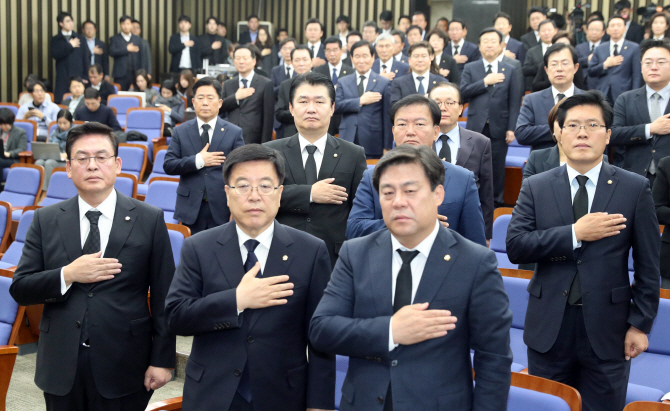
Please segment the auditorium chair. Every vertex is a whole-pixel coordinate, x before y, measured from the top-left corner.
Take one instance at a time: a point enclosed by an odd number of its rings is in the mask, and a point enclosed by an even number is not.
[[[341,401],[342,393],[342,387],[347,373],[349,362],[349,357],[337,355],[336,358],[336,374],[335,397],[335,409],[339,411]]]
[[[15,239],[9,246],[0,259],[0,268],[4,269],[16,266],[19,262],[25,242],[26,235],[32,221],[34,212],[34,210],[38,207],[32,206],[25,209],[19,221]]]
[[[64,167],[57,167],[53,169],[48,189],[47,190],[46,197],[40,202],[40,206],[48,206],[73,197],[78,194],[77,190],[73,182],[67,175],[66,168]]]
[[[16,163],[11,166],[5,185],[4,189],[0,194],[0,201],[5,201],[12,205],[12,220],[17,221],[21,218],[22,208],[29,206],[37,205],[39,197],[42,193],[42,189],[44,176],[44,168],[40,165]]]
[[[176,224],[166,223],[171,244],[175,265],[175,267],[179,265],[181,249],[186,238],[190,237],[192,231],[187,226],[183,225]]]
[[[528,285],[533,274],[531,271],[519,270],[512,270],[500,269],[503,279],[504,287],[509,299],[509,307],[513,315],[512,325],[510,331],[510,345],[513,355],[513,359],[514,363],[521,364],[524,368],[528,367],[527,347],[523,340],[524,325],[529,296],[527,289]]]
[[[126,125],[126,119],[127,111],[132,108],[137,108],[141,107],[141,100],[139,96],[113,94],[108,96],[107,106],[115,108],[117,112],[117,120],[123,129]]]
[[[137,198],[137,193],[138,181],[135,175],[121,172],[116,178],[115,185],[115,189],[120,193],[128,197]]]
[[[145,411],[182,411],[182,396],[174,398],[156,402],[148,405]]]
[[[138,182],[142,180],[143,175],[146,169],[147,165],[148,150],[146,146],[138,144],[128,143],[120,143],[118,149],[118,154],[122,161],[122,172],[134,175],[138,180]]]
[[[176,193],[179,182],[175,179],[170,177],[155,177],[150,184],[144,201],[149,204],[156,206],[164,211],[164,218],[166,223],[178,224],[179,222],[173,218],[176,205],[177,193]]]
[[[11,229],[12,224],[11,213],[11,205],[4,201],[0,201],[0,253],[4,253],[10,245]]]
[[[31,143],[37,140],[37,134],[38,126],[36,121],[30,120],[15,120],[14,125],[25,130],[27,139],[27,146],[26,151],[31,151]]]
[[[516,204],[523,179],[523,171],[530,153],[530,147],[520,145],[516,139],[511,143],[509,144],[505,162],[505,184],[503,198],[504,203],[512,205]]]
[[[53,121],[49,123],[48,130],[48,136],[52,136],[51,135],[52,133],[55,129],[58,126],[57,121]],[[75,120],[72,122],[73,126],[78,125],[85,124],[85,121],[79,121]],[[47,141],[48,139],[48,137],[47,136]]]
[[[670,411],[670,404],[657,402],[643,401],[639,401],[630,403],[625,407],[623,411]]]
[[[147,141],[133,141],[132,144],[141,144],[147,147],[149,161],[153,160],[153,138],[159,138],[163,135],[164,123],[164,114],[163,110],[156,108],[132,108],[127,111],[126,119],[125,132],[137,131],[147,136]]]
[[[20,107],[18,104],[14,103],[7,102],[4,102],[0,103],[0,108],[7,108],[11,110],[14,113],[15,117]]]
[[[511,215],[506,214],[494,219],[492,231],[492,237],[489,248],[495,252],[499,268],[505,268],[518,269],[518,264],[512,264],[509,259],[506,250],[506,242],[507,228],[511,219]]]
[[[138,184],[138,199],[142,200],[145,198],[148,188],[149,184],[153,178],[158,177],[170,177],[174,178],[179,179],[179,176],[170,176],[165,173],[163,166],[164,161],[167,150],[163,149],[158,151],[154,160],[153,168],[150,174],[144,184]]]
[[[527,411],[531,410],[554,411],[582,411],[581,397],[578,391],[570,386],[546,379],[525,374],[512,372],[511,385],[508,398],[507,411]]]

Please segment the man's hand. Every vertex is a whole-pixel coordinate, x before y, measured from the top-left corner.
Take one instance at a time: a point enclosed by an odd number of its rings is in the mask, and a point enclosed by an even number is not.
[[[492,74],[488,74],[484,79],[484,82],[486,86],[488,86],[500,83],[504,81],[505,77],[505,75],[501,73],[490,73]]]
[[[80,46],[80,42],[79,38],[74,37],[69,40],[70,45],[74,48],[79,48]]]
[[[590,213],[585,215],[574,224],[575,235],[578,242],[585,241],[596,241],[606,237],[617,235],[627,226],[624,223],[628,220],[621,214],[610,214],[601,212],[599,213]]]
[[[440,222],[440,224],[446,228],[450,227],[447,221],[448,218],[445,216],[443,216],[438,214],[438,219]]]
[[[205,164],[205,167],[218,166],[224,163],[225,159],[224,152],[209,152],[207,151],[209,147],[209,143],[207,143],[200,153],[203,160]]]
[[[663,135],[670,134],[670,114],[666,114],[659,117],[654,121],[650,125],[650,133],[653,135]]]
[[[590,62],[593,56],[593,53],[592,53],[590,54],[589,54],[588,58],[588,62]]]
[[[360,105],[362,106],[375,103],[381,100],[382,96],[380,92],[376,92],[366,91],[360,98]]]
[[[622,54],[617,56],[611,56],[606,59],[603,64],[603,67],[606,69],[617,66],[621,65],[623,62],[623,58]]]
[[[4,154],[6,158],[9,158],[10,157],[10,153],[5,151]]]
[[[643,332],[632,326],[631,325],[625,336],[625,357],[626,361],[636,357],[643,352],[647,350],[648,346],[648,339],[647,335]]]
[[[249,97],[254,94],[255,90],[256,89],[252,87],[244,88],[242,87],[237,90],[235,94],[236,100],[240,101],[245,99]]]
[[[162,387],[171,380],[172,376],[170,369],[149,366],[145,374],[144,385],[147,391],[156,390]]]
[[[127,46],[127,51],[132,52],[137,52],[139,51],[139,47],[133,44],[134,43],[129,43]]]
[[[312,199],[313,203],[330,204],[343,204],[343,202],[347,200],[348,196],[346,188],[332,184],[336,180],[332,177],[313,183],[311,191]]]
[[[512,52],[509,50],[505,50],[504,53],[506,56],[512,59],[516,59],[516,54]]]
[[[508,145],[512,143],[515,139],[514,131],[509,130],[507,131],[506,132],[506,142]]]
[[[194,45],[194,40],[189,40],[183,43],[185,47],[193,47]]]
[[[458,64],[463,64],[467,62],[468,61],[468,57],[466,55],[458,54],[452,57],[455,59]]]
[[[97,55],[102,55],[104,51],[103,50],[103,49],[96,45],[95,47],[94,45],[93,53]]]
[[[216,41],[212,43],[211,47],[213,50],[217,50],[221,48],[222,44],[222,42],[220,41]]]
[[[391,322],[394,343],[405,345],[409,345],[440,337],[447,335],[447,332],[454,329],[458,318],[451,316],[450,311],[444,310],[428,310],[429,303],[423,303],[406,306],[397,311],[392,317]]]
[[[445,69],[439,69],[439,71],[440,75],[441,75],[446,78],[449,75],[450,71],[451,70]]]
[[[40,110],[36,109],[31,109],[26,112],[24,116],[24,119],[29,119],[32,117],[37,117],[41,119],[43,119],[45,116]]]
[[[83,255],[64,267],[63,275],[67,287],[74,282],[85,283],[93,283],[113,279],[115,275],[120,273],[122,265],[115,258],[101,258],[102,252],[101,251],[91,254]]]
[[[312,66],[315,67],[320,66],[326,63],[327,62],[323,59],[319,57],[316,57],[312,59]]]
[[[261,52],[261,54],[263,57],[268,55],[271,54],[272,50],[268,48],[264,48]]]
[[[293,294],[293,283],[286,282],[290,279],[288,275],[274,276],[266,278],[258,278],[256,277],[260,269],[260,263],[257,262],[243,277],[236,289],[236,298],[238,311],[242,311],[248,308],[255,309],[286,304],[288,299],[285,299]]]
[[[385,73],[380,73],[380,77],[381,76],[389,80],[393,80],[395,78],[396,74],[393,72],[387,72]]]

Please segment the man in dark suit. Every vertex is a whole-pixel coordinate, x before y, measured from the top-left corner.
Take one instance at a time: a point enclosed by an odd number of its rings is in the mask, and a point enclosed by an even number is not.
[[[291,51],[295,48],[297,44],[295,39],[291,37],[288,37],[279,44],[279,49],[283,59],[283,63],[273,68],[271,72],[271,78],[273,85],[275,94],[275,98],[277,98],[280,84],[285,80],[289,78],[293,78],[295,75],[295,71],[292,66],[291,57]]]
[[[580,69],[575,50],[570,46],[563,43],[557,43],[548,48],[544,56],[544,67],[552,87],[525,96],[516,124],[515,136],[519,144],[531,146],[531,150],[553,147],[556,143],[553,137],[553,125],[549,125],[547,121],[550,110],[560,101],[575,94],[579,94],[583,91],[575,87],[573,81],[576,71]]]
[[[402,31],[397,29],[393,29],[390,33],[393,37],[395,41],[394,46],[394,58],[399,61],[403,63],[408,64],[408,57],[405,53],[406,47],[405,49],[406,43],[406,34]]]
[[[439,157],[444,161],[461,166],[473,172],[477,188],[486,230],[487,245],[492,237],[493,214],[494,210],[493,201],[493,184],[491,143],[489,139],[482,135],[459,126],[458,119],[462,113],[463,109],[460,92],[457,85],[450,83],[438,83],[429,94],[429,98],[436,102],[441,109],[440,134],[435,143],[434,148]]]
[[[525,77],[525,91],[531,91],[533,81],[538,71],[542,69],[544,56],[547,50],[552,44],[552,39],[558,30],[555,21],[548,19],[541,22],[538,27],[540,39],[540,43],[527,51],[525,59],[523,63],[523,73]]]
[[[283,132],[283,137],[289,137],[296,134],[297,130],[293,116],[290,110],[290,91],[292,79],[286,79],[280,85],[278,92],[278,97],[275,109],[275,117],[277,121],[281,123]],[[309,73],[312,69],[312,60],[310,51],[305,45],[299,45],[291,51],[290,55],[294,76]]]
[[[134,81],[134,73],[138,70],[146,67],[145,57],[142,51],[142,39],[136,36],[131,33],[132,23],[131,17],[124,15],[119,19],[121,32],[111,37],[109,44],[109,55],[114,58],[114,65],[112,73],[115,82],[120,84],[122,90],[126,92]]]
[[[169,148],[166,154],[163,167],[167,175],[180,175],[174,218],[188,226],[193,233],[224,224],[229,221],[230,217],[225,194],[221,188],[222,183],[221,166],[230,152],[244,144],[242,129],[217,117],[222,102],[220,98],[222,88],[219,82],[207,76],[197,81],[193,87],[193,102],[196,118],[174,128]]]
[[[632,19],[633,11],[630,0],[619,0],[614,5],[614,13],[621,15],[625,20],[626,24],[625,39],[640,44],[644,38],[645,31],[644,27],[638,24]]]
[[[437,221],[437,207],[445,198],[443,165],[429,147],[403,145],[396,148],[380,160],[373,173],[374,189],[379,192],[383,217],[388,229],[345,243],[328,285],[310,323],[310,339],[316,348],[329,353],[349,356],[349,366],[342,390],[341,411],[362,410],[501,410],[506,409],[512,359],[509,338],[512,316],[494,253],[441,226]],[[474,350],[474,385],[473,380],[473,364],[470,360],[470,350]]]
[[[411,94],[420,94],[424,96],[428,94],[434,85],[440,82],[447,81],[444,77],[431,73],[430,70],[434,57],[433,50],[429,43],[421,41],[412,45],[409,50],[410,56],[409,58],[410,72],[407,74],[394,80],[391,85],[391,105],[395,104],[399,100]]]
[[[442,224],[457,232],[466,238],[481,245],[486,245],[485,226],[474,176],[472,172],[447,162],[443,161],[444,175],[444,198],[437,210]],[[439,135],[441,114],[439,106],[433,101],[421,95],[410,95],[393,105],[390,116],[394,123],[393,133],[396,146],[404,144],[432,146]],[[364,236],[386,228],[381,211],[379,194],[373,189],[372,170],[366,170],[359,185],[347,225],[347,238],[350,239]]]
[[[15,119],[14,113],[9,108],[0,108],[0,137],[3,140],[4,158],[0,158],[0,168],[9,168],[13,164],[19,162],[19,153],[27,150],[27,136],[25,130],[14,125]]]
[[[182,70],[189,69],[194,72],[202,67],[202,55],[203,47],[200,38],[190,35],[191,21],[189,16],[181,15],[178,20],[178,23],[180,32],[172,34],[169,40],[169,51],[172,56],[170,67],[170,73],[180,73]]]
[[[141,51],[143,55],[143,60],[145,63],[145,67],[142,68],[147,72],[147,76],[151,81],[152,77],[152,59],[151,48],[149,43],[146,39],[141,37],[142,29],[141,22],[136,19],[132,19],[132,27],[131,31],[133,35],[137,36],[141,40],[142,44]]]
[[[520,37],[520,39],[526,50],[527,51],[536,46],[540,44],[540,38],[538,30],[539,24],[543,21],[547,19],[546,8],[539,6],[534,6],[529,9],[528,13],[529,27],[529,31]]]
[[[203,49],[201,58],[210,60],[208,65],[227,64],[228,60],[227,42],[225,37],[218,35],[217,31],[218,23],[218,18],[211,16],[206,21],[205,33],[199,37]]]
[[[339,125],[339,138],[364,147],[367,158],[380,158],[384,153],[392,148],[393,139],[392,134],[392,127],[389,119],[390,109],[390,94],[391,82],[371,69],[374,59],[374,47],[369,43],[363,40],[353,45],[351,51],[352,57],[356,65],[356,73],[341,80],[338,85],[335,106],[335,113],[342,115],[342,121]]]
[[[253,14],[248,16],[247,21],[247,26],[248,30],[244,32],[239,35],[239,45],[245,45],[249,43],[253,43],[257,40],[259,24],[259,19],[257,15]]]
[[[576,46],[576,50],[580,67],[586,80],[587,88],[590,90],[597,88],[597,79],[588,76],[588,66],[596,47],[599,46],[605,34],[605,22],[600,19],[592,19],[587,23],[586,36],[588,41],[581,43]]]
[[[316,18],[310,18],[305,25],[305,37],[307,41],[306,45],[312,54],[312,61],[313,67],[317,67],[326,63],[325,48],[321,41],[324,33],[323,28],[323,24]]]
[[[175,361],[176,342],[174,335],[168,334],[165,300],[175,269],[171,246],[162,210],[118,193],[114,188],[115,176],[120,173],[122,159],[118,157],[118,143],[112,130],[98,123],[90,123],[70,129],[67,142],[67,172],[78,191],[78,196],[36,211],[26,237],[26,243],[10,289],[11,296],[21,305],[44,304],[38,348],[35,382],[44,392],[47,410],[145,410],[153,390],[160,388],[170,380]],[[146,303],[149,288],[151,292],[150,305]]]
[[[102,68],[102,74],[109,77],[109,58],[107,45],[100,39],[96,38],[97,30],[96,24],[90,20],[86,20],[83,24],[82,29],[84,36],[83,43],[84,59],[84,66],[87,70],[91,65],[99,64]],[[89,79],[85,76],[88,73],[84,73],[84,79]]]
[[[335,90],[327,76],[311,72],[300,76],[292,81],[290,93],[291,101],[290,108],[294,118],[298,134],[264,144],[281,152],[286,162],[287,171],[277,221],[288,226],[304,231],[325,241],[333,266],[336,261],[345,236],[347,220],[357,188],[363,173],[367,169],[364,148],[334,137],[328,131],[330,119],[334,111],[335,101]]]
[[[493,19],[493,27],[503,33],[503,41],[505,44],[504,54],[508,57],[523,63],[525,58],[526,50],[522,42],[513,38],[511,38],[510,33],[512,29],[512,25],[511,16],[504,12],[498,12]]]
[[[456,60],[459,69],[462,73],[466,63],[476,61],[482,58],[480,51],[476,44],[466,41],[467,29],[465,22],[458,19],[453,19],[449,24],[449,29],[448,33],[450,40],[449,44],[445,48],[443,52],[451,56]]]
[[[647,41],[643,46],[641,70],[645,83],[643,87],[623,93],[616,101],[614,109],[614,121],[612,131],[611,146],[624,148],[622,168],[648,178],[652,187],[660,159],[670,155],[670,91],[668,87],[670,83],[670,68],[667,63],[670,59],[670,46],[666,41],[658,40]]]
[[[331,267],[325,243],[311,235],[276,222],[275,217],[279,208],[285,172],[284,160],[280,153],[267,147],[254,144],[242,147],[229,155],[224,168],[225,189],[233,221],[187,239],[184,244],[180,263],[169,292],[166,304],[170,331],[179,335],[194,335],[193,347],[186,366],[183,402],[183,411],[210,410],[246,411],[259,410],[295,411],[334,409],[335,387],[335,357],[314,350],[308,339],[308,324],[330,277]]]
[[[590,61],[588,69],[589,77],[596,79],[597,85],[596,89],[602,92],[612,105],[622,93],[639,88],[641,84],[640,50],[638,44],[624,39],[625,27],[625,20],[620,16],[614,16],[609,20],[607,32],[610,36],[610,40],[602,43],[596,48]]]
[[[227,81],[223,84],[223,102],[220,112],[221,117],[243,129],[245,144],[256,143],[262,143],[271,140],[274,116],[274,92],[271,79],[255,74],[254,69],[256,62],[256,57],[250,46],[239,45],[233,53],[234,62],[238,75]]]
[[[492,28],[487,28],[480,33],[479,44],[482,55],[482,60],[466,64],[461,80],[461,95],[464,102],[469,102],[467,129],[480,133],[491,139],[494,198],[494,204],[497,208],[503,205],[503,200],[505,172],[505,160],[508,146],[515,138],[514,131],[521,103],[522,91],[522,85],[518,84],[519,79],[515,67],[497,60],[502,52],[502,33]]]
[[[69,88],[69,79],[74,76],[82,77],[85,75],[84,50],[85,46],[83,37],[78,33],[74,31],[74,25],[71,14],[65,12],[60,12],[57,17],[57,21],[59,25],[60,29],[59,33],[52,38],[50,44],[50,53],[56,63],[56,77],[54,93],[55,103],[61,103],[63,94],[67,93]]]
[[[351,58],[350,51],[351,46],[357,42],[363,40],[362,35],[359,31],[353,30],[347,34],[346,39],[347,39],[346,46],[346,50],[347,56],[342,60],[343,64],[353,67],[353,63]]]
[[[98,90],[101,99],[101,103],[106,105],[107,103],[108,96],[116,93],[114,86],[104,79],[104,74],[103,69],[101,65],[96,63],[88,68],[88,76],[89,82],[86,84],[86,88],[92,87]]]
[[[525,179],[507,232],[507,253],[512,263],[537,263],[535,272],[528,287],[530,295],[524,329],[524,341],[528,347],[529,374],[571,385],[580,392],[584,411],[621,410],[625,406],[630,360],[646,350],[659,301],[659,230],[648,180],[603,162],[603,152],[609,140],[613,112],[600,92],[590,91],[568,98],[558,109],[557,120],[563,131],[558,138],[567,158],[567,165]],[[634,261],[635,279],[631,285],[626,262],[631,248]]]

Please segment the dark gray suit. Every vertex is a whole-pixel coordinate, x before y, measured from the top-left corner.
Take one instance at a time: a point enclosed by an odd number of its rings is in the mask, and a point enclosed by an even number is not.
[[[293,117],[289,109],[290,98],[289,97],[290,88],[292,79],[285,79],[280,85],[277,94],[277,101],[274,112],[276,120],[280,123],[283,130],[283,137],[291,136],[297,133]]]
[[[531,90],[533,81],[538,71],[542,68],[543,64],[543,60],[542,45],[538,44],[527,51],[525,59],[523,63],[523,73],[525,77],[525,90]]]
[[[27,135],[25,130],[14,125],[13,125],[9,133],[7,140],[3,145],[4,151],[10,154],[9,158],[4,158],[0,159],[0,168],[6,168],[11,167],[12,164],[19,162],[19,153],[27,150]]]
[[[274,115],[274,93],[272,81],[268,78],[255,73],[248,87],[256,89],[254,94],[245,99],[238,102],[235,95],[240,83],[238,75],[223,84],[223,104],[220,110],[221,117],[225,116],[228,121],[242,128],[245,144],[260,143],[272,140],[272,134]]]
[[[536,46],[540,44],[533,30],[530,30],[521,36],[520,39],[526,51],[527,51]]]

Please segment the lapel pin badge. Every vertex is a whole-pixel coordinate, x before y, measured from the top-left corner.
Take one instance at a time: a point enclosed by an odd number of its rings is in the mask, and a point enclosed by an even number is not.
[[[376,79],[373,79],[373,82],[376,82]]]
[[[502,68],[503,73],[505,70],[505,68]]]
[[[130,221],[130,217],[128,216],[126,216],[125,219],[126,221]]]
[[[444,256],[444,260],[446,261],[450,261],[451,257],[451,256],[447,254],[447,255]]]
[[[224,128],[221,128],[222,133],[224,130]]]
[[[612,184],[612,180],[608,180],[608,182],[607,183],[611,185]]]
[[[337,158],[338,156],[337,152],[336,154],[335,152],[334,157]]]
[[[436,84],[436,81],[433,81],[433,84]]]
[[[282,257],[283,261],[287,261],[288,260],[288,256],[286,255],[285,255]]]
[[[624,49],[627,49],[627,46],[624,46]]]

